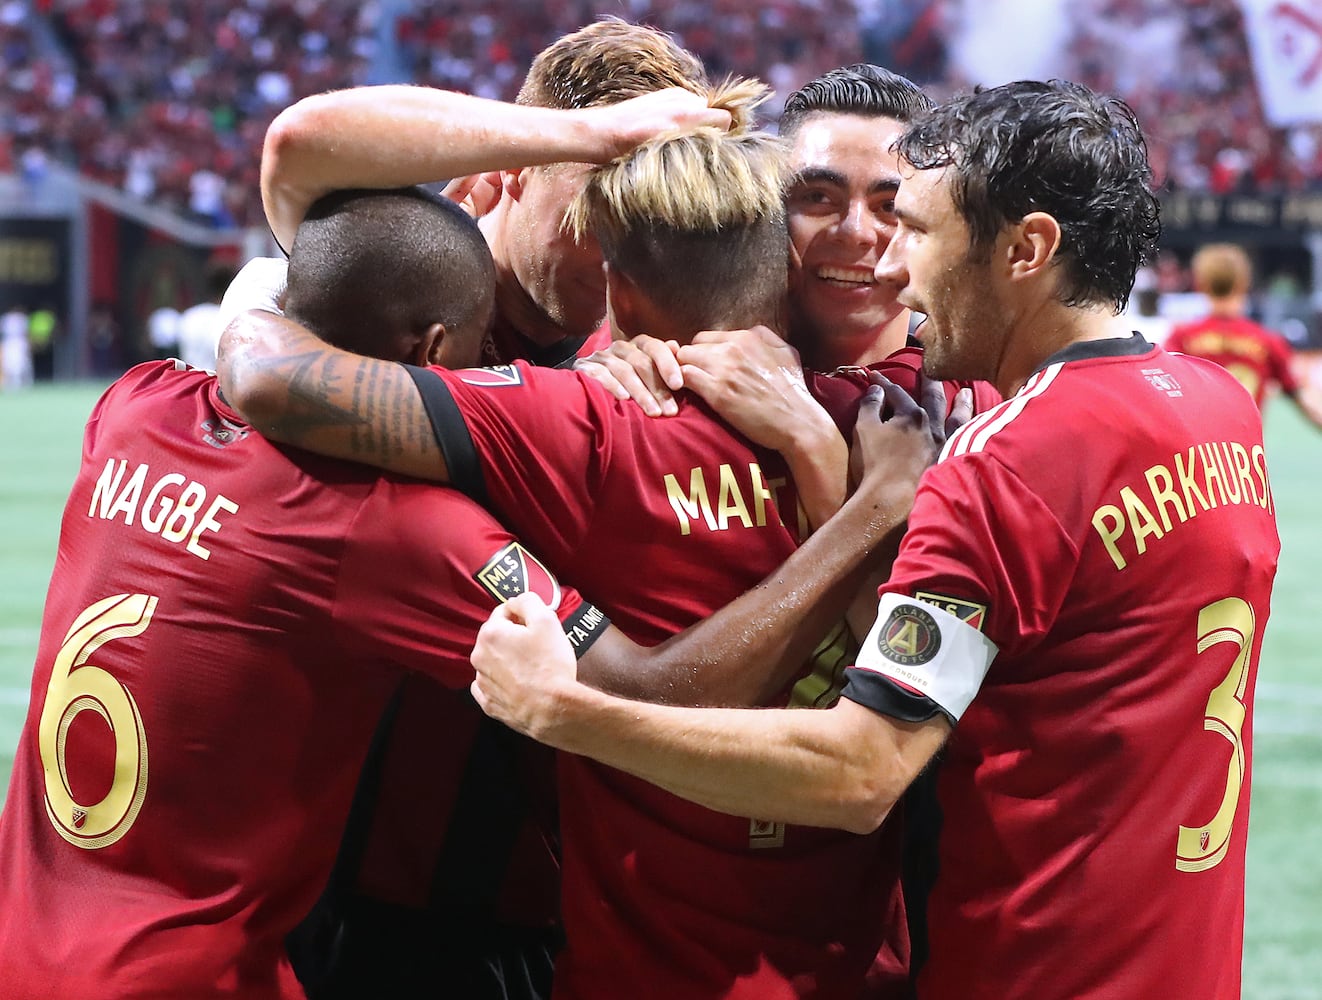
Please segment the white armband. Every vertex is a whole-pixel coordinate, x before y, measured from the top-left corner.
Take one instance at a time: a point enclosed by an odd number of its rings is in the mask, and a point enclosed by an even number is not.
[[[977,693],[999,649],[980,631],[946,610],[913,598],[887,592],[880,599],[877,620],[864,642],[855,667],[879,674],[930,699],[957,722]]]

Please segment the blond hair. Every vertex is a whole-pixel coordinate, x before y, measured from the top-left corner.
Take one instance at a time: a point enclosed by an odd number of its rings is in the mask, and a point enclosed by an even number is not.
[[[709,127],[657,137],[593,171],[565,214],[564,226],[580,240],[590,233],[598,239],[607,264],[693,331],[768,322],[783,298],[787,277],[788,238],[785,226],[784,195],[791,173],[783,139],[747,128],[752,109],[766,97],[767,88],[757,80],[730,80],[709,93],[709,104],[731,111],[736,124],[729,132]]]
[[[731,78],[707,93],[709,106],[729,111],[734,121],[728,133],[711,127],[660,136],[591,171],[585,186],[568,208],[562,225],[580,240],[593,231],[605,248],[638,229],[663,227],[682,232],[712,232],[781,216],[789,171],[783,139],[748,129],[752,111],[770,92],[759,80]]]
[[[560,109],[580,109],[614,104],[660,90],[679,87],[703,94],[709,86],[705,68],[697,57],[680,46],[668,35],[652,27],[629,23],[615,17],[607,17],[558,39],[536,56],[515,101],[519,104]]]
[[[1227,243],[1206,244],[1195,254],[1191,265],[1196,289],[1214,299],[1225,299],[1248,294],[1252,281],[1252,265],[1246,252],[1238,245]]]

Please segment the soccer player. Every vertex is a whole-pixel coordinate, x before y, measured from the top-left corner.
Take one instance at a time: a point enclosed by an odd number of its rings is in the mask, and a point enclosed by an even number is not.
[[[1253,690],[1279,548],[1257,409],[1223,368],[1149,345],[1115,319],[1160,228],[1141,132],[1128,107],[1074,84],[1021,82],[956,98],[909,128],[898,147],[908,165],[896,201],[898,228],[878,270],[904,287],[900,301],[924,314],[925,369],[935,377],[990,378],[1007,400],[954,434],[923,481],[874,626],[836,708],[823,712],[686,709],[613,699],[574,681],[574,664],[536,601],[520,601],[493,616],[474,653],[479,698],[490,713],[553,745],[609,763],[717,810],[864,831],[873,828],[942,744],[940,873],[928,908],[932,954],[916,985],[919,998],[1086,998],[1182,995],[1227,999],[1239,997]]]
[[[579,241],[561,229],[565,209],[583,184],[590,164],[603,162],[666,130],[703,124],[729,125],[729,113],[708,107],[705,96],[710,88],[700,60],[658,30],[608,17],[557,40],[534,59],[514,105],[430,88],[402,86],[362,87],[308,97],[280,113],[267,133],[262,160],[262,201],[275,238],[285,247],[306,208],[322,194],[342,188],[389,187],[438,181],[481,172],[500,171],[500,200],[480,221],[497,267],[497,314],[484,362],[505,363],[521,358],[540,364],[558,364],[610,341],[599,329],[606,309],[600,250],[589,238]]]
[[[1272,385],[1277,386],[1315,426],[1322,427],[1322,404],[1302,386],[1292,370],[1292,349],[1284,338],[1247,318],[1247,301],[1252,282],[1252,265],[1243,248],[1232,244],[1218,243],[1204,246],[1194,256],[1192,266],[1195,288],[1208,299],[1209,313],[1204,319],[1176,326],[1165,345],[1168,350],[1204,358],[1222,365],[1243,385],[1261,408]]]
[[[0,980],[6,1000],[49,996],[294,998],[304,995],[284,957],[284,936],[310,906],[325,879],[373,727],[406,670],[425,672],[450,688],[457,705],[470,672],[464,665],[477,625],[497,600],[480,581],[484,566],[512,552],[510,537],[481,509],[456,493],[342,466],[271,445],[237,416],[207,373],[162,361],[138,366],[107,390],[88,421],[81,467],[65,512],[58,558],[47,599],[29,712],[0,825]],[[462,363],[476,359],[493,304],[494,273],[481,234],[457,206],[418,192],[354,195],[319,204],[300,228],[291,253],[288,311],[347,345],[397,358]],[[572,592],[529,574],[529,581],[556,604],[568,627],[600,625],[599,616]],[[437,782],[458,783],[464,756],[434,762]],[[358,336],[361,309],[376,317],[372,336]]]
[[[414,386],[400,386],[405,372],[336,351],[278,316],[250,312],[229,328],[221,375],[228,394],[272,435],[347,457],[391,464],[480,493],[503,520],[523,531],[557,574],[568,570],[623,630],[644,644],[658,641],[710,613],[793,550],[799,534],[793,486],[777,456],[755,448],[696,401],[685,399],[674,419],[656,423],[577,373],[513,366],[476,373],[414,370]],[[879,834],[856,835],[719,816],[591,762],[562,758],[561,783],[566,947],[555,973],[557,997],[857,997],[884,935],[902,926],[895,853]],[[625,332],[649,328],[681,340],[724,325],[781,324],[786,286],[783,184],[788,168],[773,136],[705,131],[645,144],[595,173],[570,215],[576,226],[591,224],[607,258],[611,325]],[[833,701],[844,660],[839,633],[821,647],[808,672],[779,691],[779,702],[809,707]],[[896,473],[887,516],[903,517],[906,493],[925,457],[907,436],[879,443]],[[327,416],[347,408],[391,436],[379,445],[354,440],[312,412],[318,398]],[[381,386],[369,400],[353,400],[339,389],[345,376]],[[384,405],[404,421],[392,432],[369,412]],[[290,396],[304,400],[301,417],[288,419]],[[440,446],[420,447],[415,438],[430,429]]]
[[[893,203],[899,184],[899,165],[892,146],[908,122],[932,106],[929,98],[912,82],[879,66],[857,64],[828,71],[788,96],[779,131],[789,142],[789,156],[794,175],[785,201],[791,242],[789,339],[801,357],[808,386],[848,434],[852,426],[860,372],[837,369],[869,367],[918,395],[917,374],[921,364],[921,345],[908,334],[911,312],[897,301],[897,288],[875,276],[876,266],[894,231]],[[600,380],[622,398],[628,394],[655,415],[674,411],[670,390],[686,384],[679,365],[693,366],[723,382],[723,392],[752,391],[749,384],[778,369],[758,348],[767,338],[710,334],[671,358],[653,337],[636,338],[636,346],[622,341],[579,362],[579,367]],[[981,412],[1001,400],[987,382],[956,382],[945,387],[951,406],[960,388],[972,389],[974,412]],[[736,342],[738,351],[713,347]],[[704,392],[707,383],[701,379],[695,388]]]

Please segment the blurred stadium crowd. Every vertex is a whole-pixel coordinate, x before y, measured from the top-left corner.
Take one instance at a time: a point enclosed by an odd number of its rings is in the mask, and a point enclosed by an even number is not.
[[[556,37],[608,13],[662,27],[703,58],[714,77],[728,72],[761,76],[782,96],[825,69],[860,60],[882,63],[928,86],[939,96],[970,83],[947,45],[967,7],[952,0],[625,0],[612,3],[581,0],[234,0],[0,0],[0,60],[6,84],[0,94],[0,169],[38,178],[52,159],[143,199],[220,228],[262,224],[257,181],[262,135],[277,112],[302,96],[355,84],[404,80],[510,100],[533,54]],[[1062,74],[1127,98],[1146,124],[1159,177],[1169,188],[1220,193],[1296,191],[1322,188],[1322,127],[1271,128],[1260,107],[1238,7],[1232,0],[1079,0],[1068,5]],[[1007,17],[1004,31],[1019,30]]]

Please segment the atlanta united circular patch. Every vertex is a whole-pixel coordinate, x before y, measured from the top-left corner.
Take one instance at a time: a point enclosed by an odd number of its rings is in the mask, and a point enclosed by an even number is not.
[[[900,604],[893,608],[887,621],[878,633],[877,644],[880,654],[890,661],[907,666],[924,665],[936,657],[941,645],[941,634],[935,618],[921,607],[911,604]]]

